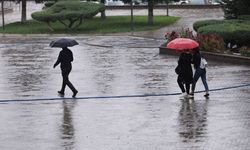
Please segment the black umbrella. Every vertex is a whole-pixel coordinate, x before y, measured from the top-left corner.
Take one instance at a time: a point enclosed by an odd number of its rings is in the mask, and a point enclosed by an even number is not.
[[[76,40],[72,39],[64,38],[62,38],[51,42],[50,45],[50,47],[61,47],[59,48],[67,47],[71,47],[79,44]]]

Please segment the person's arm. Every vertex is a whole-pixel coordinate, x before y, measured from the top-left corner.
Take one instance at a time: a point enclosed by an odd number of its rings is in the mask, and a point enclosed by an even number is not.
[[[54,65],[53,68],[55,68],[59,63],[60,65],[61,59],[61,53],[60,53],[57,60]]]
[[[73,62],[74,58],[73,59],[73,54],[70,50],[70,55],[71,53],[70,58],[70,62]]]

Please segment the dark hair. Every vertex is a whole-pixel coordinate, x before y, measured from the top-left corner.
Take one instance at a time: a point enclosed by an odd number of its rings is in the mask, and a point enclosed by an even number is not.
[[[200,53],[200,56],[204,58],[204,53]]]
[[[197,47],[193,49],[195,52],[199,52],[201,50],[199,49],[201,48]]]

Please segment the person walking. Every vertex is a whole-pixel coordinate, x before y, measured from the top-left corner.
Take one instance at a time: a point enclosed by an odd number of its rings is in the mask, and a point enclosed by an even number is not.
[[[204,95],[205,97],[209,96],[209,90],[206,78],[206,70],[207,62],[205,58],[204,59],[200,53],[199,48],[198,48],[194,50],[193,59],[192,63],[193,63],[195,71],[194,78],[193,76],[192,88],[191,88],[192,90],[190,94],[191,95],[193,96],[194,94],[195,89],[196,85],[197,82],[200,77],[201,77],[201,79],[205,89],[205,93]]]
[[[73,54],[71,50],[66,47],[63,47],[59,54],[58,58],[53,67],[55,68],[56,66],[60,64],[61,72],[63,81],[62,82],[62,86],[60,91],[57,92],[61,95],[64,95],[66,85],[71,89],[73,93],[72,97],[74,98],[77,94],[78,92],[73,85],[69,80],[69,75],[71,71],[72,67],[71,61],[72,63],[73,59]]]
[[[181,54],[178,61],[178,65],[176,69],[176,73],[178,74],[177,81],[178,84],[182,92],[181,98],[186,97],[186,96],[189,97],[190,88],[190,84],[192,84],[193,78],[193,73],[191,63],[192,58],[192,54],[188,51],[181,53]],[[184,87],[185,84],[185,89]]]

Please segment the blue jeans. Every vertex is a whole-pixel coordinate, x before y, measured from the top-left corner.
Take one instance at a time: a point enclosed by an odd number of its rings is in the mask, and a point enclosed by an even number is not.
[[[196,83],[198,80],[200,76],[201,78],[206,92],[210,91],[209,90],[208,85],[206,79],[206,70],[204,69],[202,69],[198,67],[195,72],[192,85],[192,92],[196,91],[195,90]]]

